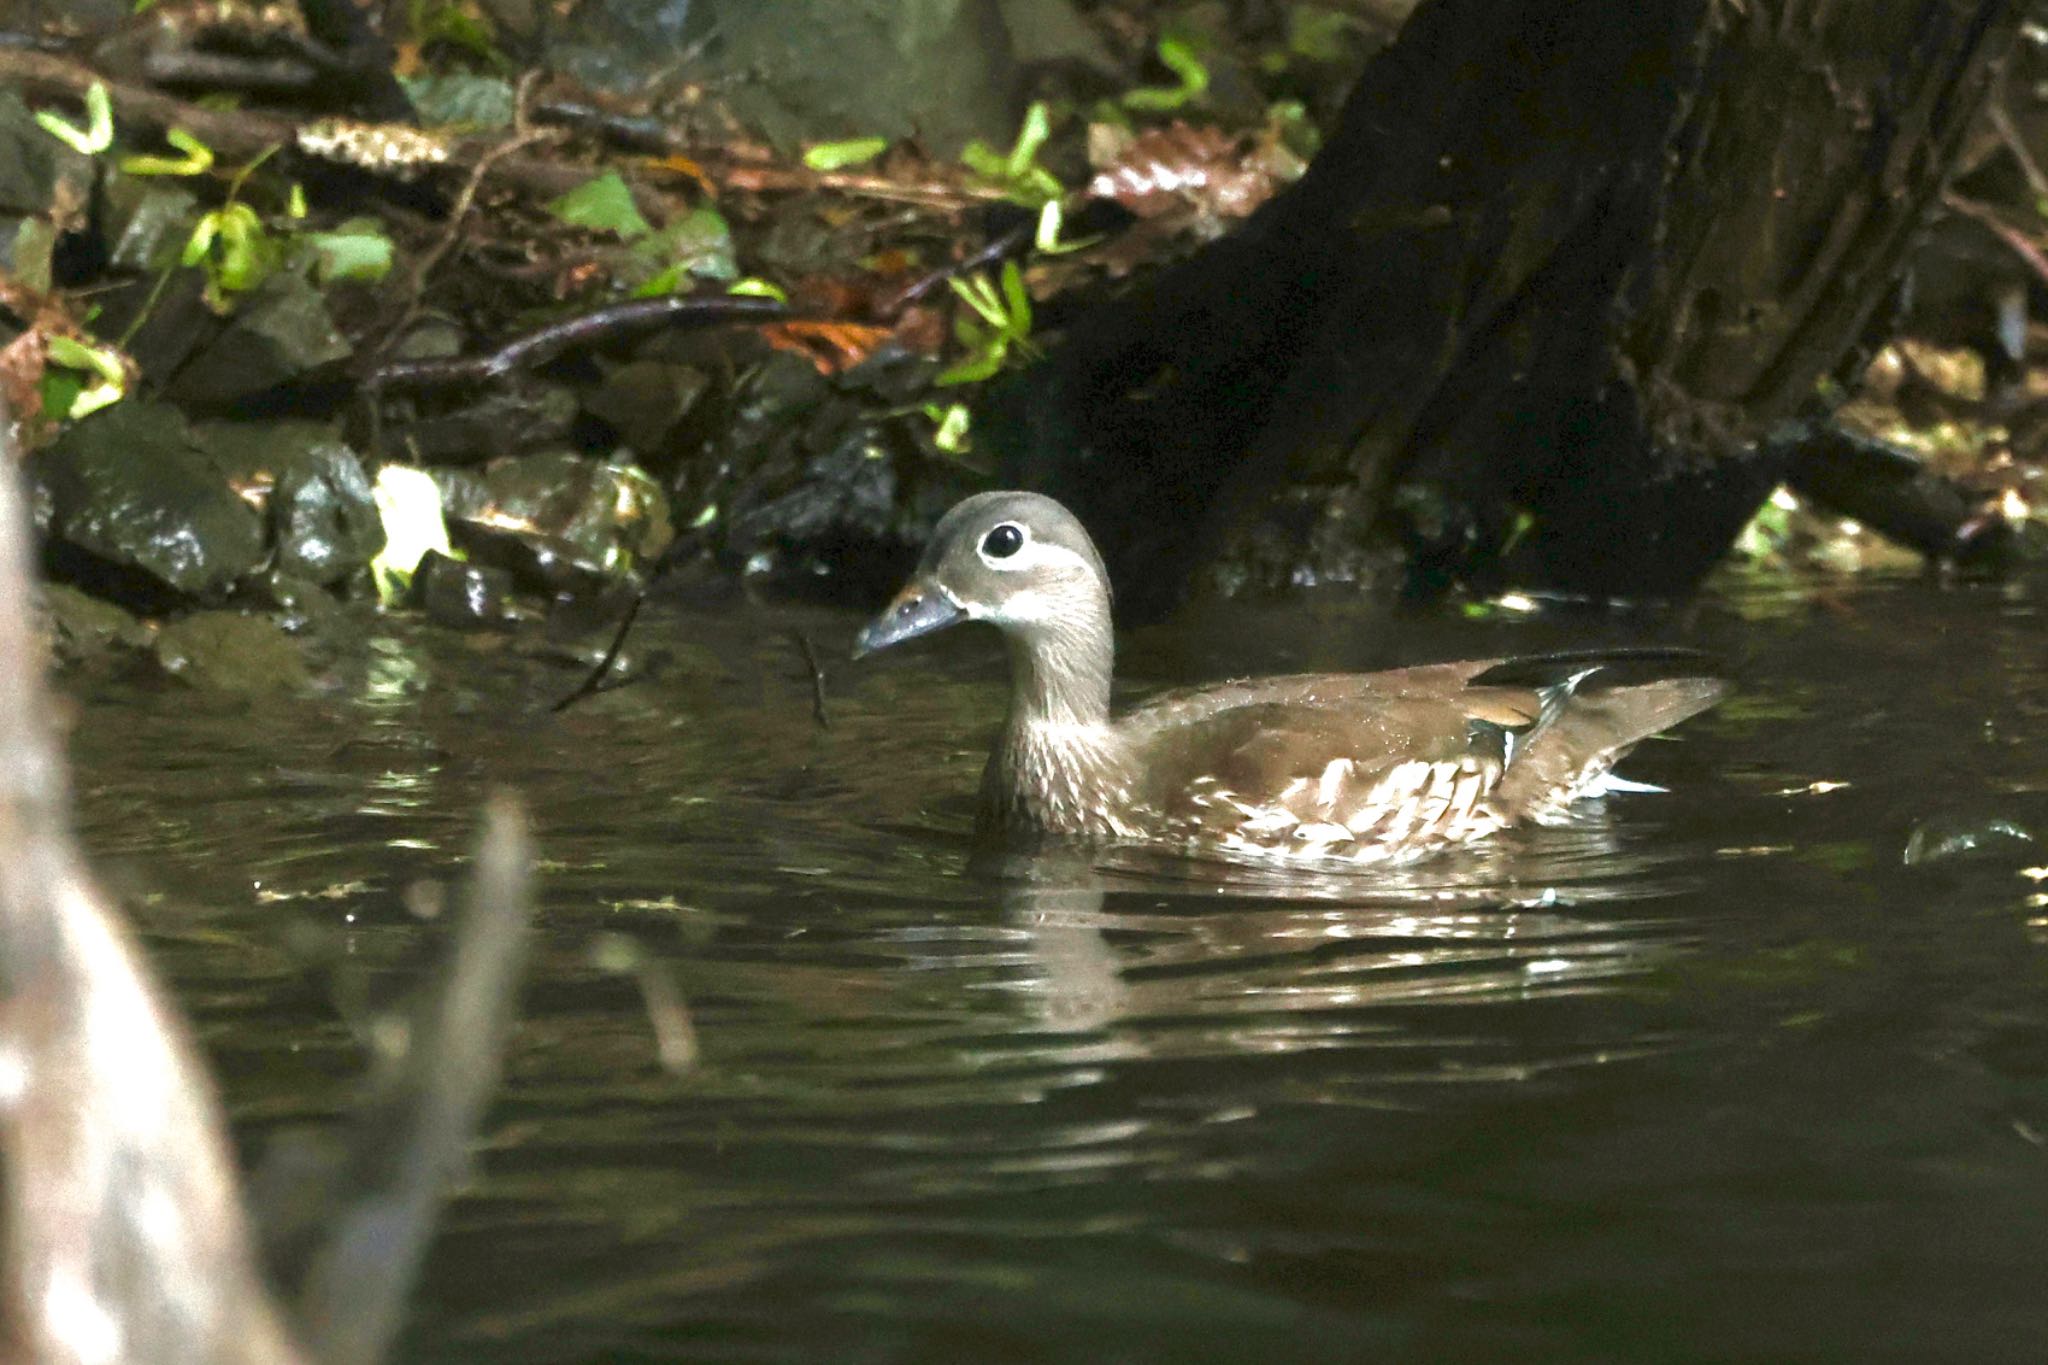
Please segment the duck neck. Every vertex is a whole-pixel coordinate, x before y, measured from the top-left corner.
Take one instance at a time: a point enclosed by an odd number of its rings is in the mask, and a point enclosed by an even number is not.
[[[1085,619],[1005,633],[1012,667],[1012,691],[1008,728],[1013,733],[1022,728],[1051,727],[1090,729],[1107,725],[1114,648],[1106,612],[1098,619]]]
[[[1022,825],[1062,834],[1109,830],[1127,782],[1121,745],[1110,723],[1110,692],[1113,646],[1106,601],[1095,611],[1071,614],[1055,624],[1005,632],[1012,663],[1012,695],[1007,723],[984,777],[984,815],[1000,825]]]

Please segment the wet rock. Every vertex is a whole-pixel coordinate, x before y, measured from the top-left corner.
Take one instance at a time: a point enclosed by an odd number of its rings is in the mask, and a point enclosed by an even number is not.
[[[241,493],[265,497],[266,515],[279,570],[321,584],[333,584],[362,568],[384,547],[384,534],[370,483],[355,452],[329,426],[308,422],[243,423],[217,422],[195,426],[193,438]]]
[[[839,377],[839,387],[848,392],[870,395],[888,404],[900,405],[931,398],[934,379],[943,367],[940,361],[891,341],[877,348],[871,355]]]
[[[320,290],[295,273],[282,272],[269,278],[240,304],[227,327],[179,371],[168,389],[171,397],[189,404],[220,406],[278,385],[283,381],[348,356],[352,350],[334,324]]]
[[[343,631],[348,611],[328,588],[319,583],[273,568],[249,584],[250,597],[286,631],[295,635],[311,635],[326,638],[335,637]]]
[[[2003,817],[1945,814],[1922,821],[1910,833],[1902,858],[1907,866],[1923,866],[1963,858],[2021,858],[2031,856],[2036,846],[2034,834],[2020,823]]]
[[[635,94],[676,79],[707,81],[741,122],[782,143],[862,136],[917,137],[939,156],[950,157],[972,136],[1007,146],[1021,112],[1020,81],[1001,7],[995,0],[787,0],[768,6],[753,0],[587,0],[554,30],[547,63],[594,87]],[[693,52],[693,59],[678,71],[675,53]]]
[[[204,302],[205,279],[198,269],[181,268],[174,270],[159,288],[157,275],[147,274],[114,286],[98,299],[102,309],[94,325],[99,336],[129,337],[125,347],[147,381],[156,386],[165,386],[197,351],[207,346],[224,330],[224,323]]]
[[[545,387],[488,392],[460,409],[389,421],[385,427],[392,448],[402,448],[424,464],[470,464],[563,442],[569,436],[580,410],[575,396],[564,387]]]
[[[510,624],[513,618],[510,604],[514,585],[511,573],[505,570],[454,559],[431,550],[421,560],[412,583],[415,602],[434,623],[459,629],[498,628]]]
[[[61,583],[50,583],[43,589],[43,602],[55,653],[60,660],[73,661],[99,657],[118,650],[147,650],[154,636],[147,625],[120,607]]]
[[[157,636],[153,653],[164,671],[200,690],[246,695],[254,695],[302,689],[310,682],[308,670],[300,649],[278,624],[265,618],[229,612],[199,612],[162,627]]]
[[[94,170],[91,159],[62,143],[35,122],[34,115],[13,90],[0,90],[0,213],[49,218],[66,231],[81,225],[90,199]],[[74,109],[71,119],[83,121]]]
[[[640,453],[662,450],[670,434],[706,391],[709,382],[702,370],[685,365],[645,360],[630,362],[611,371],[600,385],[584,397],[582,406],[612,427],[623,443]]]
[[[183,417],[167,406],[131,398],[77,423],[28,463],[41,525],[50,537],[110,565],[140,573],[184,595],[201,596],[218,593],[257,567],[266,552],[261,520],[210,461],[194,447]]]
[[[674,539],[665,492],[647,475],[629,462],[592,460],[571,452],[559,451],[496,461],[481,471],[435,471],[454,536],[484,560],[512,568],[523,580],[544,591],[585,590],[652,560]]]
[[[160,177],[141,177],[116,174],[110,177],[103,196],[103,234],[108,243],[109,265],[113,270],[139,274],[161,270],[180,255],[198,216],[198,197],[176,181]]]
[[[17,216],[0,216],[0,267],[30,289],[46,293],[54,286],[55,256],[60,232],[46,219]]]

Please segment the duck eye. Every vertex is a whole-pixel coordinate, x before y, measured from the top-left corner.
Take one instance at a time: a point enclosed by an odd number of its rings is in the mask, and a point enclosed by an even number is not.
[[[988,532],[981,545],[983,555],[992,559],[1003,559],[1014,555],[1021,547],[1024,541],[1022,529],[1014,523],[1002,523]]]

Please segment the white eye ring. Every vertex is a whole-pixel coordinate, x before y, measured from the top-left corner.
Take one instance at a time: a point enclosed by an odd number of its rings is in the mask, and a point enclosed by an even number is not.
[[[988,567],[1004,570],[1019,567],[1017,556],[1030,542],[1028,532],[1017,522],[1002,522],[985,534],[977,546],[977,554]]]

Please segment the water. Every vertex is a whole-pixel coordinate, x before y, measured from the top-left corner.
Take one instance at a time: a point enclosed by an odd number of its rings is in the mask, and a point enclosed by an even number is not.
[[[1670,795],[1614,798],[1594,818],[1386,875],[1287,879],[1126,857],[1104,867],[976,855],[968,800],[1003,691],[999,648],[969,630],[853,668],[837,664],[852,617],[754,608],[654,613],[640,637],[679,656],[661,677],[549,717],[574,675],[505,643],[383,638],[310,702],[241,704],[133,682],[73,683],[85,840],[135,910],[217,1063],[246,1150],[342,1111],[378,1010],[415,978],[437,931],[407,907],[459,872],[483,792],[510,783],[532,804],[544,863],[541,937],[504,1095],[491,1113],[473,1187],[449,1210],[402,1354],[408,1360],[1101,1361],[1440,1359],[2034,1360],[2048,1353],[2048,665],[2041,589],[1873,581],[1810,590],[1734,579],[1680,615],[1388,620],[1336,599],[1234,608],[1125,642],[1134,688],[1243,671],[1352,667],[1640,638],[1680,639],[1724,652],[1742,682],[1733,700],[1625,766]],[[668,1074],[636,982],[594,966],[593,941],[629,934],[688,998],[703,1056],[694,1073]],[[818,728],[792,624],[828,659],[830,729]],[[1906,845],[1958,847],[1999,821],[2035,833],[1909,868]]]

